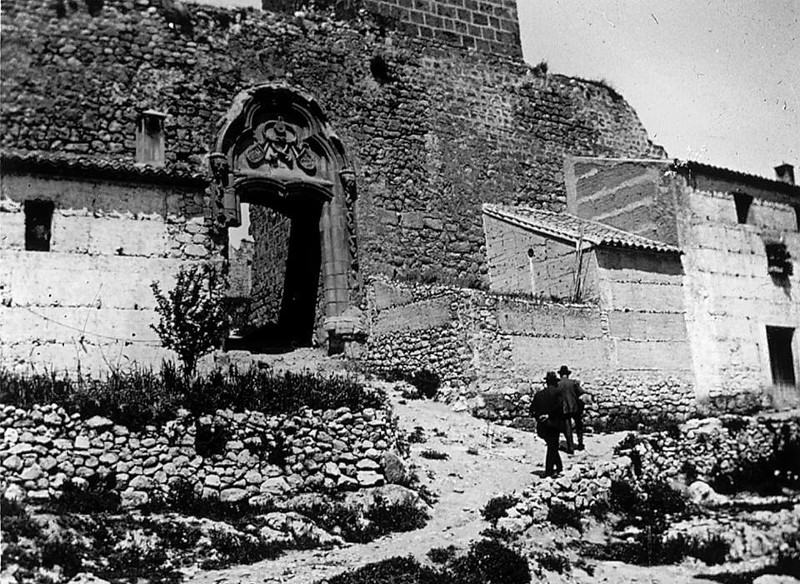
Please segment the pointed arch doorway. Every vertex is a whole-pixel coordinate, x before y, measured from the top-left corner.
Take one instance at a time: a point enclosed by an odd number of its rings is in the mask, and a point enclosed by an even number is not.
[[[209,156],[216,221],[226,227],[241,225],[241,203],[249,203],[254,249],[249,333],[244,347],[260,351],[277,351],[315,344],[326,344],[331,352],[338,352],[346,341],[363,336],[364,327],[358,306],[361,288],[358,268],[355,217],[356,193],[354,175],[340,140],[330,131],[323,111],[313,99],[299,91],[280,86],[264,85],[239,93],[222,122],[214,150]]]

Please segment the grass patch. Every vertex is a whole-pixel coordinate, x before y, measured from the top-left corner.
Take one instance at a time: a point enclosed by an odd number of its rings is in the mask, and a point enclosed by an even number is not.
[[[355,410],[382,407],[386,402],[385,394],[367,389],[350,377],[326,377],[313,373],[275,373],[268,369],[251,369],[243,372],[233,369],[227,371],[217,370],[206,376],[186,378],[171,363],[165,363],[158,372],[147,369],[110,372],[102,379],[92,379],[79,374],[75,377],[54,374],[20,374],[0,369],[0,403],[28,409],[35,405],[59,404],[70,413],[78,412],[84,419],[98,414],[135,431],[149,425],[159,426],[176,417],[178,410],[184,407],[197,417],[221,409],[257,411],[269,415],[295,412],[302,407],[324,410],[345,407]]]

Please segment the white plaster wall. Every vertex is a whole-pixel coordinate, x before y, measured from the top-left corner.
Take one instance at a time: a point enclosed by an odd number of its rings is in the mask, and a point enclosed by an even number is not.
[[[800,259],[800,235],[797,231],[796,214],[787,195],[757,192],[751,206],[747,224],[738,224],[734,200],[730,190],[714,190],[722,187],[748,193],[747,189],[724,184],[709,183],[701,189],[684,188],[681,197],[680,233],[686,271],[687,325],[693,348],[696,378],[700,397],[748,392],[774,392],[767,343],[766,326],[800,327],[800,266],[795,262],[795,272],[788,280],[788,286],[778,286],[769,275],[764,243],[765,239],[783,241],[794,260]],[[800,330],[794,336],[795,375],[800,380]]]
[[[164,349],[150,325],[158,321],[150,282],[159,281],[163,290],[171,288],[179,268],[189,262],[211,260],[216,252],[201,214],[196,214],[197,194],[164,187],[56,179],[24,175],[3,177],[0,211],[0,365],[23,370],[77,370],[94,375],[112,367],[158,366],[163,359],[175,356]],[[55,207],[52,223],[51,248],[49,252],[25,251],[24,203],[27,199],[53,200]]]

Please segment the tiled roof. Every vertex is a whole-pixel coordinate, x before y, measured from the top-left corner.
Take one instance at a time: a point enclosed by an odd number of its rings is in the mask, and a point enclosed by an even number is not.
[[[547,211],[526,207],[489,204],[483,204],[484,214],[507,222],[525,229],[578,243],[582,235],[583,241],[593,246],[619,247],[669,253],[681,253],[680,249],[674,246],[656,241],[594,221],[583,219],[572,214]]]
[[[191,170],[179,168],[167,168],[138,164],[128,160],[113,160],[87,156],[75,156],[52,152],[11,150],[0,150],[0,169],[4,173],[11,171],[66,175],[81,178],[94,178],[158,184],[166,184],[201,187],[206,185],[207,181],[203,174]]]
[[[677,171],[685,173],[690,175],[695,174],[699,174],[727,179],[769,190],[800,196],[800,185],[796,185],[780,181],[729,169],[698,162],[675,160],[672,167]]]

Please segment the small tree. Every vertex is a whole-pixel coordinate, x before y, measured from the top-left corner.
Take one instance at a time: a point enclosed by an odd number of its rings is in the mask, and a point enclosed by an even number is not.
[[[207,263],[181,268],[177,276],[175,287],[164,295],[157,281],[152,282],[151,287],[157,302],[157,311],[160,318],[159,323],[151,326],[159,336],[164,347],[176,351],[183,364],[183,374],[188,377],[193,374],[198,359],[219,345],[227,329],[227,318],[222,305],[224,286],[224,279],[220,269]]]

